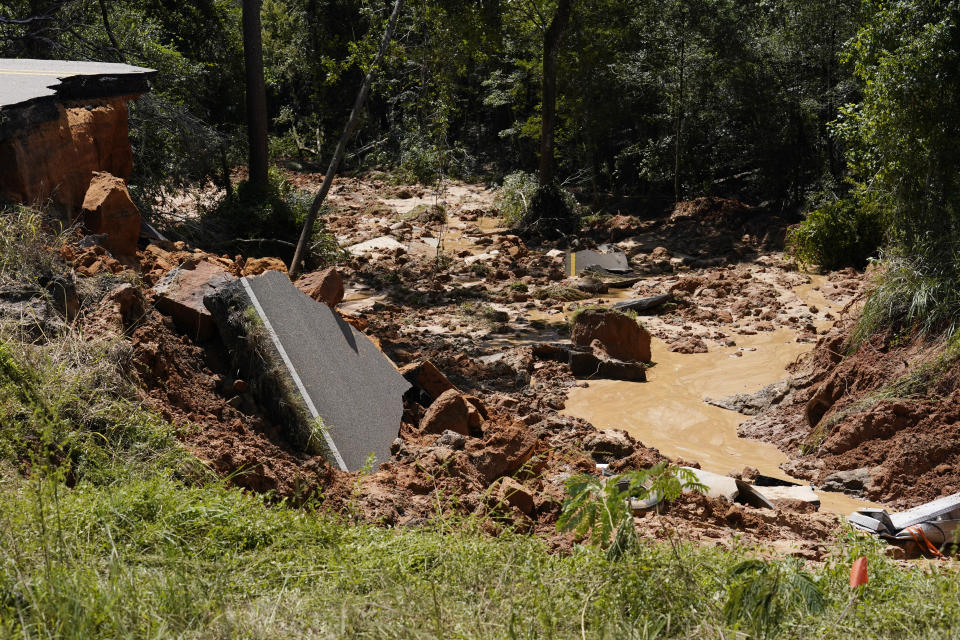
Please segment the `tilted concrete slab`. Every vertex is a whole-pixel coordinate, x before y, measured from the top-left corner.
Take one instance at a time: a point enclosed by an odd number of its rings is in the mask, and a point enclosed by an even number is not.
[[[585,270],[594,269],[616,273],[630,272],[630,268],[625,254],[620,252],[610,253],[601,253],[590,250],[583,250],[573,253],[567,253],[565,257],[565,264],[564,271],[569,276],[576,276]]]
[[[723,498],[731,502],[735,500],[739,493],[737,482],[734,478],[690,467],[680,467],[692,472],[696,477],[698,481],[707,487],[707,491],[706,495],[711,498]]]
[[[271,403],[290,428],[291,440],[306,449],[324,456],[333,465],[341,469],[353,471],[363,468],[372,455],[377,463],[388,461],[390,445],[399,433],[403,409],[402,396],[411,386],[369,338],[346,323],[333,309],[310,298],[296,288],[285,274],[269,271],[260,276],[244,278],[204,300],[216,319],[222,336],[234,350],[234,359],[247,376],[262,405]],[[246,344],[255,344],[251,351],[241,352]]]
[[[819,508],[821,502],[813,487],[808,485],[799,485],[797,486],[754,486],[754,490],[770,501],[789,499],[805,502],[812,504]]]

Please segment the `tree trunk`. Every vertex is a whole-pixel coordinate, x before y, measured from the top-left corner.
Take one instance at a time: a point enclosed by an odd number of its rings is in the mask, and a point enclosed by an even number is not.
[[[347,123],[342,133],[320,189],[313,201],[301,233],[289,271],[290,277],[294,279],[299,272],[316,219],[328,193],[345,152],[347,144],[358,122],[376,70],[385,54],[405,0],[396,0],[381,42],[380,47],[365,77],[357,96]]]
[[[679,76],[675,131],[674,178],[674,186],[675,202],[679,202],[681,197],[680,190],[681,182],[680,177],[681,155],[681,146],[682,128],[684,113],[685,49],[685,34],[681,34],[679,46]]]
[[[246,98],[249,151],[248,167],[249,171],[249,182],[254,185],[265,187],[268,182],[267,118],[264,72],[263,64],[261,22],[260,18],[261,0],[242,0],[242,20],[246,81]]]
[[[569,22],[572,8],[572,0],[559,0],[556,11],[548,27],[544,33],[544,46],[542,68],[541,134],[539,168],[539,182],[541,186],[550,183],[554,177],[553,151],[554,145],[554,132],[556,121],[557,77],[557,62],[563,36]]]

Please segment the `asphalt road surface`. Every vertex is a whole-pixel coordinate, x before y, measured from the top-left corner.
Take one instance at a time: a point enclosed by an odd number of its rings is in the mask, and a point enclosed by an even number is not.
[[[63,79],[71,78],[77,81],[99,83],[108,82],[112,85],[123,84],[123,80],[128,78],[139,83],[154,73],[151,69],[122,64],[91,62],[60,61],[25,59],[0,59],[0,109],[48,97],[56,96],[60,87],[64,84]]]

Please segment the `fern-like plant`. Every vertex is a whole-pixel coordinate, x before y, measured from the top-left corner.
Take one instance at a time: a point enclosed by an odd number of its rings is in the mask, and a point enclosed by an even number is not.
[[[781,624],[786,611],[799,609],[809,613],[822,613],[824,609],[824,596],[820,587],[808,573],[802,570],[799,562],[795,560],[769,563],[758,560],[747,560],[737,565],[731,570],[728,596],[723,612],[728,624],[748,629],[753,638],[768,638]]]
[[[574,531],[577,535],[588,538],[593,544],[607,549],[607,555],[610,560],[616,559],[635,546],[638,542],[629,505],[630,498],[643,500],[653,497],[668,501],[674,500],[687,490],[705,492],[706,488],[691,470],[660,463],[648,469],[632,471],[606,480],[590,475],[580,475],[570,478],[566,484],[569,497],[564,502],[557,526],[560,531]]]

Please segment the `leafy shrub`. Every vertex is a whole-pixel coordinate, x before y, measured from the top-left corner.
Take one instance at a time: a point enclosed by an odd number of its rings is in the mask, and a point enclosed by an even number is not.
[[[580,208],[574,197],[568,192],[555,183],[539,186],[534,194],[525,214],[516,226],[518,232],[527,237],[553,239],[576,234],[580,228]]]
[[[271,169],[267,186],[262,188],[245,181],[240,183],[229,196],[222,199],[214,208],[203,212],[201,229],[192,236],[196,244],[218,250],[243,253],[248,256],[276,256],[288,261],[292,258],[295,244],[299,238],[302,225],[307,216],[313,197],[310,193],[296,190],[277,170]],[[335,263],[342,259],[343,253],[333,236],[325,231],[322,214],[315,223],[307,264],[308,268]]]
[[[504,179],[501,191],[497,201],[497,205],[501,217],[508,226],[516,225],[524,217],[537,190],[537,178],[532,174],[519,171],[507,175]]]
[[[754,638],[769,637],[782,623],[786,613],[791,610],[817,614],[825,610],[825,597],[823,591],[810,574],[802,570],[802,563],[794,558],[787,561],[775,563],[758,560],[747,560],[734,567],[730,573],[730,586],[723,612],[728,624],[747,627]]]
[[[655,496],[662,500],[671,501],[676,499],[686,490],[705,492],[706,488],[691,470],[668,466],[662,462],[648,469],[632,471],[606,480],[590,475],[580,475],[570,478],[566,484],[569,496],[563,505],[557,526],[560,531],[572,531],[581,536],[589,535],[591,543],[608,549],[608,559],[615,559],[638,543],[636,531],[628,502],[630,498],[645,499]]]
[[[931,335],[955,333],[960,325],[956,322],[960,315],[960,271],[957,266],[958,255],[950,259],[933,259],[928,252],[922,250],[912,255],[907,255],[901,250],[896,250],[882,256],[881,267],[873,281],[857,326],[851,338],[851,345],[856,346],[875,333],[886,330],[897,331],[908,330]]]
[[[824,205],[810,212],[804,221],[789,230],[787,238],[788,251],[802,264],[819,266],[826,269],[835,269],[849,266],[863,268],[870,257],[875,255],[883,240],[884,233],[880,214],[876,206],[859,200],[841,199]]]

